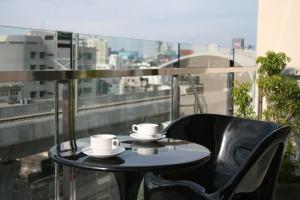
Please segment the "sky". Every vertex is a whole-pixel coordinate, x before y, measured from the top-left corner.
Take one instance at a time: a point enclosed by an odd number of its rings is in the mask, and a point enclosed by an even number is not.
[[[154,40],[189,43],[203,45],[212,43],[220,45],[223,47],[230,47],[232,38],[238,37],[245,38],[246,45],[256,45],[257,20],[258,0],[0,0],[0,25],[55,30],[69,31],[88,34],[102,35]]]

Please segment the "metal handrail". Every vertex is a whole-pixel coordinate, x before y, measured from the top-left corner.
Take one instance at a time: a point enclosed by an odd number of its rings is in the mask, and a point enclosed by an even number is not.
[[[160,75],[164,76],[173,75],[203,74],[229,73],[231,72],[235,73],[248,72],[253,72],[257,71],[258,67],[236,67],[232,68],[228,67],[215,67],[211,68],[203,67],[190,67],[188,68],[170,68],[148,69],[138,69],[116,70],[66,70],[32,71],[0,71],[0,82],[9,82],[32,81],[42,81],[46,80],[50,81],[59,80],[89,79],[100,78],[121,77],[144,76],[155,76]]]

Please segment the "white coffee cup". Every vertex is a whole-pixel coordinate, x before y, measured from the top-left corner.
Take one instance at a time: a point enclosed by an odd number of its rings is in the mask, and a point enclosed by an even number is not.
[[[145,137],[155,137],[158,133],[159,129],[159,125],[151,123],[143,123],[141,124],[136,124],[132,125],[132,131],[138,134],[142,137],[144,136]]]
[[[90,137],[91,148],[96,151],[98,151],[102,153],[110,153],[119,146],[120,143],[118,139],[117,140],[115,135],[107,134],[100,134],[98,135],[94,135]]]

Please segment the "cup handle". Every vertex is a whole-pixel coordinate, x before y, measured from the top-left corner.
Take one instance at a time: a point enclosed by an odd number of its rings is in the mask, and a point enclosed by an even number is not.
[[[132,131],[134,132],[138,132],[138,125],[134,125],[136,124],[132,125]]]
[[[117,148],[120,144],[119,140],[117,139],[113,139],[112,142],[113,149]]]

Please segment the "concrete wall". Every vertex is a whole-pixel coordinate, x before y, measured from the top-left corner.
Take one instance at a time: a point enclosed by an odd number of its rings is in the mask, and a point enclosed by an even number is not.
[[[300,58],[299,54],[300,50],[300,28],[299,24],[300,14],[299,10],[300,8],[300,0],[259,0],[258,19],[257,46],[257,55],[263,55],[266,51],[271,50],[278,52],[278,51],[282,51],[286,53],[292,59],[288,66],[296,67],[300,67]]]

